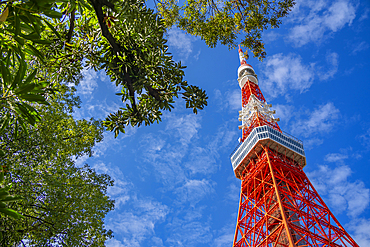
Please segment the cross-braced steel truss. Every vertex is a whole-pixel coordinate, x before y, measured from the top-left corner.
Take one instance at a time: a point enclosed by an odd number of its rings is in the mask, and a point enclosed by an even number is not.
[[[358,246],[336,219],[320,197],[299,165],[291,159],[269,148],[267,144],[263,145],[259,144],[261,151],[254,156],[244,170],[242,177],[241,193],[237,223],[233,246],[238,247],[314,247],[339,247]]]

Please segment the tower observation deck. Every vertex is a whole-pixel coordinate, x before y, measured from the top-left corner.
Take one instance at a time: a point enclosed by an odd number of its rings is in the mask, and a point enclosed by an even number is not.
[[[335,247],[359,246],[356,243],[340,224],[323,201],[303,171],[303,167],[307,164],[302,141],[282,131],[277,123],[279,119],[274,118],[275,111],[271,110],[271,104],[267,104],[258,84],[258,79],[253,67],[246,62],[242,51],[239,47],[240,66],[238,70],[238,80],[242,96],[242,109],[239,113],[239,119],[242,123],[239,127],[242,131],[242,136],[239,144],[230,156],[235,176],[241,180],[241,190],[237,222],[233,244],[234,247]]]

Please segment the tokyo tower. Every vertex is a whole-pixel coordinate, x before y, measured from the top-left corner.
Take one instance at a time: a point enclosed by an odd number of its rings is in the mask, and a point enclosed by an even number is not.
[[[242,135],[239,145],[231,155],[231,163],[236,176],[241,180],[241,190],[237,222],[233,244],[234,247],[321,247],[358,246],[333,215],[313,186],[302,169],[306,164],[305,154],[302,141],[282,131],[273,115],[275,111],[270,110],[271,105],[267,103],[258,85],[258,79],[252,66],[246,63],[243,53],[239,46],[240,67],[238,69],[238,80],[242,95],[242,109],[239,113],[239,120],[243,124],[238,128],[242,130]]]

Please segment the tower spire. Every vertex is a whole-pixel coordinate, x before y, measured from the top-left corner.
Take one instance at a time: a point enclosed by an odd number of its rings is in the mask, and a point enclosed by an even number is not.
[[[240,64],[241,66],[244,65],[248,64],[246,62],[246,61],[248,58],[248,54],[247,57],[245,57],[243,52],[239,44],[238,54],[239,53]]]
[[[238,69],[238,80],[242,95],[242,109],[239,113],[239,120],[243,124],[238,128],[242,130],[241,143],[231,155],[231,162],[236,177],[242,180],[239,208],[235,233],[233,247],[359,247],[356,243],[340,224],[323,201],[305,174],[303,168],[306,164],[305,154],[302,141],[282,131],[273,115],[275,111],[270,110],[271,105],[267,103],[259,87],[257,76],[252,66],[247,64],[242,50],[239,45],[240,65]]]

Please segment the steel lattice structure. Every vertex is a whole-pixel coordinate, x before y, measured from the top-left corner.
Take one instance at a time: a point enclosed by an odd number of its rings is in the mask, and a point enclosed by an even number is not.
[[[233,243],[233,247],[306,247],[310,246],[321,247],[358,246],[337,220],[326,205],[310,182],[303,170],[306,161],[302,142],[286,133],[282,132],[273,116],[275,112],[270,110],[271,105],[267,104],[258,85],[258,80],[253,68],[245,61],[243,53],[239,47],[239,53],[241,64],[238,70],[238,79],[242,92],[242,111],[240,111],[239,119],[243,123],[239,127],[242,131],[241,143],[231,156],[231,160],[236,177],[242,180],[241,191],[237,224]]]

